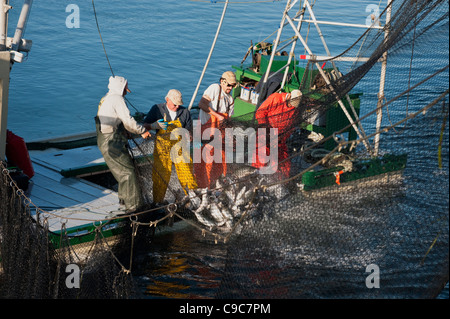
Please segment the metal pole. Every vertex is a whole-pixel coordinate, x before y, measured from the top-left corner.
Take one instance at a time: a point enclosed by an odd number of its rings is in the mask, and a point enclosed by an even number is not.
[[[296,36],[292,44],[288,59],[287,64],[289,66],[291,62],[292,58],[294,55],[295,49],[297,42],[297,36]],[[301,26],[302,28],[302,23],[304,16],[306,1],[304,5],[303,5],[301,13],[298,24],[297,29],[300,33]],[[285,73],[284,73],[281,85],[281,88],[283,88],[286,82],[288,73],[289,73],[289,67],[285,70]]]
[[[328,56],[331,57],[331,53],[329,50],[322,32],[317,22],[317,20],[313,12],[311,5],[310,5],[308,0],[305,0],[305,3],[310,14],[312,20],[316,28],[323,45]],[[346,99],[352,111],[353,115],[359,126],[359,128],[364,141],[367,141],[365,132],[362,126],[362,123],[360,123],[358,115],[348,94],[346,94]],[[335,70],[337,76],[340,77],[340,73],[337,68],[335,63],[334,60],[331,60],[332,65],[334,70]]]
[[[8,15],[8,0],[1,0],[0,3],[0,161],[4,161],[6,159],[5,155],[6,149],[6,138],[8,107],[9,83],[10,57],[10,52],[6,50],[7,33]]]
[[[215,46],[217,40],[222,24],[228,4],[229,0],[226,0],[223,10],[222,14],[216,33],[215,37],[208,56],[206,61],[202,72],[196,88],[192,97],[189,105],[188,107],[189,111],[192,107],[197,94],[204,75],[205,73]]]
[[[10,65],[11,67],[10,58],[10,51],[0,51],[0,161],[5,161],[6,143],[7,120],[8,112],[8,105],[9,85]]]
[[[18,51],[26,26],[28,18],[31,8],[33,0],[25,0],[22,9],[18,22],[13,40],[11,49],[14,51]]]
[[[368,145],[366,140],[364,139],[355,122],[351,117],[342,101],[338,96],[330,82],[330,81],[322,69],[318,62],[314,62],[319,72],[330,89],[336,96],[337,101],[341,108],[344,113],[351,124],[353,128],[363,142],[363,143],[369,152],[370,152],[370,146]],[[296,28],[292,20],[291,20],[288,15],[286,18],[302,43],[303,45],[310,55],[314,55],[313,54],[312,52],[303,38]]]
[[[9,0],[0,0],[0,51],[6,51],[7,36],[8,22],[8,12],[11,8],[8,3],[9,3]]]
[[[297,1],[298,0],[295,0],[293,4],[290,7],[291,0],[288,0],[284,11],[282,19],[280,23],[280,26],[278,30],[276,38],[273,44],[271,57],[270,58],[266,72],[263,81],[263,86],[265,85],[268,79],[270,71],[277,48],[279,42],[286,18],[288,15],[289,10],[293,7]]]
[[[387,49],[383,54],[382,58],[382,62],[380,80],[380,84],[378,96],[377,109],[376,134],[374,138],[374,142],[375,146],[374,155],[378,156],[380,131],[382,119],[382,110],[381,106],[385,97],[384,94],[385,81],[386,77],[387,59]],[[386,13],[386,20],[384,40],[386,42],[389,35],[390,21],[392,9],[392,0],[388,0],[388,5]]]
[[[378,26],[377,26],[373,24],[370,26],[358,24],[342,23],[338,22],[324,21],[316,21],[308,19],[304,19],[303,22],[311,23],[316,23],[329,25],[340,26],[354,27],[363,28],[370,28],[381,29],[384,27]]]

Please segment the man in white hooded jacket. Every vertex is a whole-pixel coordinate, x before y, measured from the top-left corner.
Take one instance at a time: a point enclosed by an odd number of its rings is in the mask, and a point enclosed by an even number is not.
[[[101,100],[99,104],[96,120],[97,136],[97,144],[103,156],[108,167],[119,185],[118,192],[119,201],[124,204],[127,213],[137,212],[144,205],[142,194],[136,176],[132,159],[128,151],[127,146],[128,140],[127,135],[127,131],[133,134],[140,134],[143,138],[147,138],[151,136],[149,132],[132,117],[123,97],[129,92],[127,80],[119,76],[112,76],[109,78],[108,93]]]

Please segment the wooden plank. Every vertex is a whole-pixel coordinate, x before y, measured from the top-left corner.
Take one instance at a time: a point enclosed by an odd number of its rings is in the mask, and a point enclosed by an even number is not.
[[[95,187],[83,183],[78,179],[73,178],[68,181],[68,179],[61,179],[61,182],[58,182],[40,173],[37,173],[33,178],[33,183],[37,185],[57,193],[74,199],[79,202],[88,202],[98,198],[101,201],[109,204],[113,204],[118,202],[118,197],[116,193],[108,190]]]
[[[59,172],[63,169],[68,169],[70,168],[83,166],[91,164],[95,164],[104,163],[103,157],[100,151],[97,146],[89,146],[74,149],[64,150],[58,150],[34,151],[30,151],[30,156],[33,162],[39,163],[42,165],[55,170]]]
[[[66,185],[87,193],[92,194],[97,197],[104,196],[108,194],[113,194],[117,197],[117,192],[103,187],[94,183],[88,181],[81,178],[66,178],[62,176],[57,172],[44,166],[38,163],[33,163],[36,179],[38,175],[42,175],[59,183],[62,185]],[[35,176],[31,179],[34,180]]]
[[[98,196],[100,196],[99,192],[102,194],[118,194],[112,190],[105,188],[101,186],[80,178],[66,178],[56,171],[48,168],[39,163],[33,162],[34,170],[36,174],[40,174],[52,179],[64,185],[70,185],[70,186],[85,192],[94,193]]]
[[[100,196],[94,194],[81,191],[69,185],[62,184],[55,181],[43,175],[39,174],[35,174],[33,178],[34,183],[38,186],[46,189],[53,192],[72,199],[79,203],[92,201],[94,199]],[[101,193],[98,195],[103,196]]]
[[[80,202],[73,199],[65,196],[53,191],[47,189],[39,185],[34,184],[30,195],[30,199],[34,202],[35,197],[42,199],[44,199],[55,207],[57,208],[61,208],[73,206],[79,204]]]
[[[31,200],[35,204],[44,211],[41,215],[41,220],[46,217],[51,231],[59,231],[64,223],[66,224],[66,228],[71,228],[79,226],[90,225],[97,221],[113,218],[118,213],[118,201],[113,203],[102,200],[102,198],[98,199],[94,198],[90,201],[86,202],[77,202],[60,194],[48,190],[37,185],[33,185]],[[45,206],[38,206],[38,203],[47,205]],[[34,218],[36,218],[36,214],[32,214]]]
[[[96,222],[113,218],[119,213],[118,193],[80,178],[73,177],[65,178],[60,173],[61,169],[102,162],[103,158],[97,147],[84,147],[70,150],[30,151],[30,157],[33,163],[35,174],[32,179],[33,184],[30,194],[30,198],[34,204],[43,210],[40,214],[40,219],[46,218],[51,231],[59,232],[64,224],[66,229],[88,226],[92,226]],[[36,218],[36,211],[31,214]]]

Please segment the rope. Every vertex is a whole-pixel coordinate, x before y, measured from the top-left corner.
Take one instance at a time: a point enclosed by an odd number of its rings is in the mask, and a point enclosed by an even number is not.
[[[114,73],[109,59],[107,54],[103,39],[101,34],[99,25],[97,17],[97,15],[95,7],[94,0],[92,0],[92,4],[97,28],[100,38],[103,48],[108,64],[112,74],[114,77]]]
[[[105,55],[106,58],[111,72],[112,76],[115,76],[114,72],[109,59],[104,43],[101,33],[99,25],[96,11],[95,7],[94,0],[92,0],[92,5],[95,19],[97,28],[102,45]],[[134,107],[135,111],[139,112],[139,110],[126,98],[128,97],[124,97],[125,100],[133,109]]]
[[[202,72],[196,88],[189,104],[188,109],[189,110],[191,109],[195,99],[201,83],[204,75],[205,73],[215,46],[219,33],[221,28],[229,1],[227,0],[226,0],[222,13],[222,15],[217,29],[216,34],[209,53]]]

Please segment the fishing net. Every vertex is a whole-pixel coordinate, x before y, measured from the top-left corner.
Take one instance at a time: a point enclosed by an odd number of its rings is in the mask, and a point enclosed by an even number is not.
[[[127,267],[127,258],[123,259],[123,252],[125,247],[129,248],[131,236],[125,232],[110,239],[106,239],[103,232],[105,227],[98,223],[98,227],[90,233],[76,236],[70,235],[63,228],[60,234],[56,234],[49,230],[48,218],[40,224],[36,224],[35,214],[45,214],[45,211],[36,208],[30,201],[26,192],[19,188],[16,182],[17,178],[1,163],[2,175],[0,196],[2,203],[0,213],[0,242],[1,246],[0,255],[0,298],[35,298],[39,299],[52,298],[130,298],[133,291],[133,281]],[[81,239],[89,237],[89,241]]]
[[[306,66],[290,68],[285,88],[259,85],[259,100],[255,101],[253,111],[242,113],[212,125],[214,136],[202,134],[208,127],[196,121],[191,136],[173,124],[150,140],[130,139],[129,144],[146,205],[145,210],[124,220],[126,230],[111,243],[102,236],[103,225],[89,234],[94,238],[81,246],[72,244],[62,231],[58,248],[49,244],[48,229],[29,218],[30,208],[7,174],[2,174],[0,225],[1,257],[0,296],[73,298],[78,296],[116,298],[137,296],[130,271],[138,242],[150,243],[155,226],[184,220],[220,245],[227,245],[227,259],[216,298],[434,298],[448,281],[449,181],[448,82],[448,1],[393,1],[379,19],[384,23],[386,13],[392,11],[391,20],[384,29],[368,29],[350,48],[335,58],[318,61],[310,60]],[[68,290],[66,265],[80,265],[84,289]],[[304,93],[301,97],[271,105],[270,112],[265,112],[265,100],[273,93],[288,93],[298,88]],[[254,57],[250,68],[262,78],[263,55]],[[383,96],[378,96],[382,66],[386,59],[387,65]],[[236,110],[243,97],[235,98]],[[77,246],[85,253],[74,252]],[[386,27],[390,32],[385,41]]]
[[[448,47],[440,42],[448,37],[448,1],[394,1],[382,14],[392,11],[387,40],[383,29],[369,29],[347,50],[335,58],[319,61],[328,65],[322,69],[328,80],[328,84],[314,62],[291,72],[284,90],[261,88],[258,93],[265,96],[257,102],[255,111],[225,119],[221,123],[194,128],[191,155],[194,165],[175,171],[167,181],[168,188],[165,205],[176,203],[180,215],[217,241],[226,243],[228,252],[223,279],[217,294],[218,298],[425,298],[436,297],[448,280]],[[273,92],[290,92],[299,88],[303,93],[296,108],[287,108],[285,102],[274,104],[265,113],[263,101]],[[253,161],[260,148],[263,155],[278,150],[277,172],[263,174],[254,167],[268,168]],[[189,190],[183,186],[184,174],[194,174],[198,182],[206,178],[208,187]],[[383,59],[387,61],[387,76],[384,86],[384,96],[377,96]],[[210,169],[197,170],[196,154],[211,155],[220,163],[208,165],[204,157],[200,164]],[[142,169],[143,182],[149,183],[156,171]],[[211,127],[217,134],[208,140],[202,132]],[[146,143],[150,153],[154,142],[144,142],[136,152],[138,157]],[[278,128],[277,138],[270,141],[270,128]],[[175,135],[172,143],[181,142],[181,136]],[[376,123],[380,112],[382,116],[377,132]],[[345,57],[359,57],[349,63]],[[231,153],[230,161],[222,162]],[[164,151],[170,153],[173,144]],[[215,154],[209,154],[212,144]],[[343,74],[338,70],[350,70]]]

